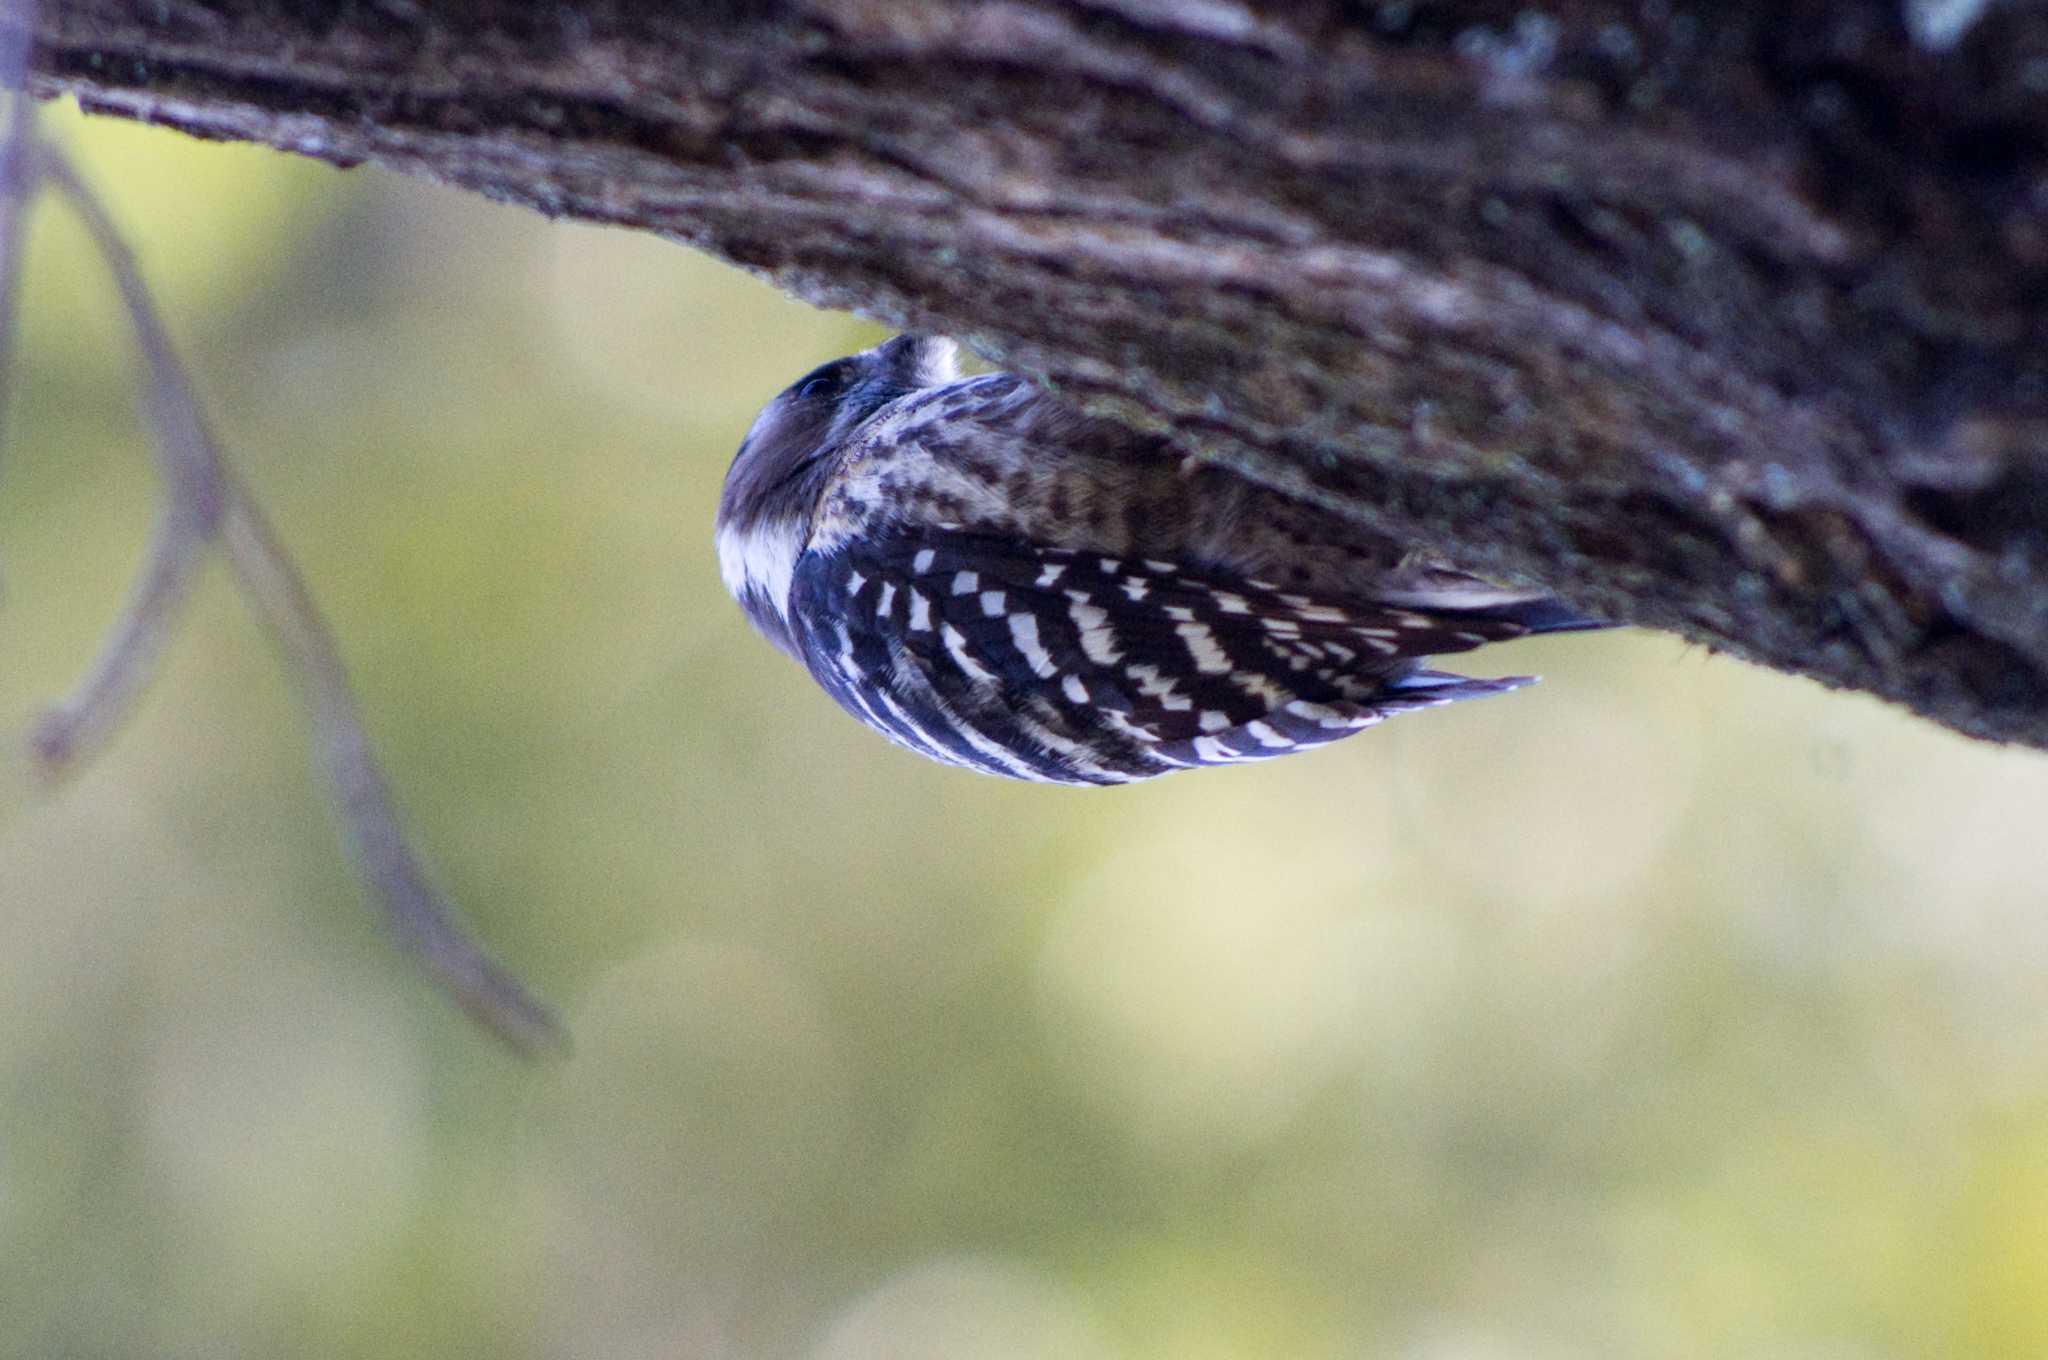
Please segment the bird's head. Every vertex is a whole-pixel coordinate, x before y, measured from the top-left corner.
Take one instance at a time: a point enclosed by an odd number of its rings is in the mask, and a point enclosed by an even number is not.
[[[724,584],[754,622],[779,648],[794,653],[787,620],[789,585],[821,496],[837,464],[859,428],[889,403],[918,390],[951,382],[957,375],[955,347],[950,340],[903,334],[869,350],[818,366],[777,395],[758,415],[740,445],[725,481],[716,515],[716,541]]]

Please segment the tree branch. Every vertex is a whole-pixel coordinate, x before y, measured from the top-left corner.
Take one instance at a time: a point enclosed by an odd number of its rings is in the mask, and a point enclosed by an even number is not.
[[[2048,6],[2041,0],[1697,0],[1336,4],[1266,0],[851,0],[675,6],[608,0],[311,6],[276,0],[52,0],[35,36],[35,89],[206,136],[260,141],[345,165],[369,158],[544,210],[658,230],[739,263],[810,299],[953,335],[1081,400],[1476,568],[1539,577],[1590,607],[1905,704],[1963,731],[2048,747]]]

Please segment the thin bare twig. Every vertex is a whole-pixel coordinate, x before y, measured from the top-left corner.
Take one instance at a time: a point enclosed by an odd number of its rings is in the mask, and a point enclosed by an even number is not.
[[[316,754],[334,791],[345,835],[361,871],[402,942],[418,954],[445,990],[470,1014],[524,1054],[565,1046],[567,1036],[547,1007],[482,950],[457,921],[406,838],[389,789],[355,705],[341,657],[299,573],[254,503],[230,478],[222,532],[226,554],[244,594],[277,643],[306,708]]]
[[[80,768],[112,739],[153,677],[210,545],[210,531],[196,531],[189,513],[174,499],[158,510],[143,564],[132,584],[128,598],[90,668],[67,695],[47,706],[31,723],[26,740],[38,778],[48,786]]]
[[[219,523],[224,488],[214,442],[143,284],[136,263],[114,224],[60,152],[46,144],[33,143],[23,158],[32,184],[53,183],[71,202],[106,263],[120,293],[148,371],[142,406],[165,491],[144,561],[124,607],[91,668],[70,693],[39,715],[30,729],[29,744],[41,777],[53,782],[80,766],[110,740],[153,678]]]
[[[29,40],[33,6],[25,0],[1,6],[12,25],[0,30],[0,85],[15,93],[10,99],[6,131],[0,138],[0,435],[11,403],[9,386],[20,270],[27,220],[27,209],[34,196],[33,169],[29,152],[33,136],[34,104],[25,92]]]
[[[562,1047],[566,1037],[551,1013],[462,929],[405,836],[391,794],[362,722],[338,651],[299,574],[258,508],[227,468],[139,271],[98,196],[56,149],[31,142],[24,154],[25,174],[58,190],[75,209],[114,278],[145,361],[148,376],[145,409],[165,489],[148,557],[123,613],[85,681],[37,723],[30,740],[38,760],[51,773],[70,767],[105,741],[151,677],[206,550],[218,538],[238,584],[274,639],[306,709],[318,765],[333,786],[345,839],[400,941],[420,955],[439,984],[471,1015],[523,1054]]]

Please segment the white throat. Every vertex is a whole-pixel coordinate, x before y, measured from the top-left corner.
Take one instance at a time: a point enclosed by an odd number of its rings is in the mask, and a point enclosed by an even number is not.
[[[800,520],[777,518],[744,528],[736,525],[723,526],[715,535],[723,582],[730,593],[744,607],[760,602],[770,605],[785,622],[788,618],[790,593],[795,564],[804,547],[804,527]]]

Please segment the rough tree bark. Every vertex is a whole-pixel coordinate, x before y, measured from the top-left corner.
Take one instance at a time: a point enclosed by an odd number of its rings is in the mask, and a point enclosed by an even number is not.
[[[658,230],[740,264],[809,299],[952,335],[1086,402],[1482,569],[1535,576],[1610,616],[1674,630],[1766,664],[1891,698],[1965,732],[2048,747],[2048,6],[2038,0],[1456,0],[1342,4],[1329,0],[801,0],[697,6],[608,0],[304,3],[300,0],[44,0],[33,62],[37,91],[206,136],[263,142],[344,165],[368,159],[543,210]]]

